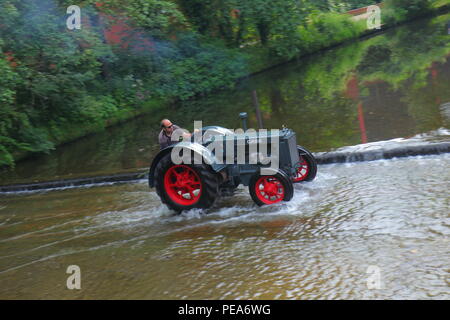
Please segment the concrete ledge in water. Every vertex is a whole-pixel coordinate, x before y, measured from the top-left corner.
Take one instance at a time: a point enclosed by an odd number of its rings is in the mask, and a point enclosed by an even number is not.
[[[319,165],[320,164],[341,163],[350,162],[373,161],[373,160],[390,159],[400,157],[416,156],[423,155],[433,155],[446,153],[450,153],[450,142],[442,142],[440,143],[430,143],[419,145],[409,145],[386,149],[381,148],[373,150],[345,151],[337,151],[317,153],[314,154]]]
[[[88,177],[86,178],[68,179],[51,181],[39,182],[27,184],[20,184],[0,186],[0,193],[20,192],[29,191],[35,191],[40,190],[62,188],[82,186],[99,184],[106,183],[121,183],[135,181],[146,177],[146,173],[141,171],[142,172],[135,172],[104,176]]]
[[[344,148],[336,151],[326,152],[314,153],[318,164],[325,164],[355,162],[370,161],[403,157],[425,155],[434,155],[446,153],[450,153],[450,142],[428,143],[409,145],[386,148],[380,147],[370,149],[370,144]],[[124,173],[113,175],[51,181],[26,184],[21,184],[0,186],[0,194],[33,191],[72,187],[101,184],[106,183],[122,183],[135,181],[147,178],[147,171],[140,171],[138,172]]]

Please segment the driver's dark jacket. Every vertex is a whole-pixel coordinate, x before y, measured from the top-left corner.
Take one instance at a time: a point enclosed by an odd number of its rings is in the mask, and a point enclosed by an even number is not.
[[[163,149],[169,146],[178,142],[179,141],[172,141],[170,136],[167,136],[164,130],[162,129],[160,133],[158,138],[160,146],[160,149]],[[178,129],[180,129],[180,127],[174,124],[173,125],[173,132]]]

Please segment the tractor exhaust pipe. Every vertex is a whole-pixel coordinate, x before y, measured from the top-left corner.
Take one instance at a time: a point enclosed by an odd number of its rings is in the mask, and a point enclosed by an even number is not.
[[[248,128],[247,127],[247,120],[248,116],[246,112],[241,112],[239,115],[239,116],[242,121],[242,125],[244,132],[246,132]]]

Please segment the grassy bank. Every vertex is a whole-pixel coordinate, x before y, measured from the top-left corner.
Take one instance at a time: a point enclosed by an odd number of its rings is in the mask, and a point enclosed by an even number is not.
[[[320,13],[312,19],[305,25],[299,26],[297,34],[298,39],[292,42],[298,42],[292,47],[267,48],[260,46],[249,46],[242,49],[249,57],[249,70],[254,74],[264,71],[275,66],[325,50],[354,41],[354,40],[379,34],[388,29],[422,18],[447,12],[450,10],[450,0],[439,0],[431,2],[430,8],[419,13],[414,12],[409,15],[404,12],[398,13],[391,1],[387,1],[386,9],[382,11],[381,29],[367,29],[367,24],[366,20],[356,21],[351,21],[351,16],[347,14],[325,13]],[[334,32],[321,34],[321,30],[327,30],[334,30]]]
[[[103,119],[99,119],[82,125],[63,120],[59,123],[50,123],[49,126],[45,126],[37,129],[45,132],[53,149],[60,145],[74,141],[85,136],[101,132],[106,128],[112,126],[125,122],[142,115],[151,112],[156,109],[168,104],[169,102],[162,99],[156,99],[143,102],[139,108],[131,108],[119,110],[112,114],[109,114],[107,118]],[[13,154],[14,161],[19,161],[35,153],[31,151],[17,150]]]

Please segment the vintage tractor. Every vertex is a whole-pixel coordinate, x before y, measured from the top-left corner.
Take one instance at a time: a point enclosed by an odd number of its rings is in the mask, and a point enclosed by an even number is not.
[[[240,113],[244,129],[240,133],[218,126],[205,127],[192,136],[191,140],[177,143],[162,150],[157,154],[152,163],[149,172],[149,186],[154,187],[162,202],[171,209],[178,212],[195,208],[210,208],[220,196],[231,196],[240,184],[249,187],[249,192],[254,202],[260,206],[291,200],[294,191],[293,184],[312,180],[316,177],[317,167],[316,162],[312,154],[304,148],[297,145],[295,132],[289,129],[284,128],[275,133],[271,131],[261,132],[249,132],[246,128],[246,113]],[[173,158],[173,154],[178,155],[183,155],[182,159]],[[273,163],[278,164],[274,169]]]

